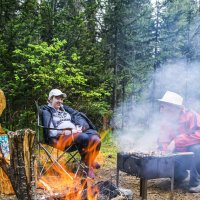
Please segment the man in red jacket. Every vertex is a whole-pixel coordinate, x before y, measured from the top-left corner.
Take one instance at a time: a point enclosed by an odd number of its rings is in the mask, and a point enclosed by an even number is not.
[[[194,158],[190,164],[190,171],[189,192],[200,192],[200,171],[198,171],[198,165],[200,165],[200,115],[193,111],[186,109],[183,105],[183,98],[175,92],[167,91],[162,98],[157,100],[160,102],[160,106],[161,120],[165,123],[161,128],[161,132],[158,140],[159,150],[169,152],[194,152]],[[179,182],[179,183],[183,181],[189,177],[188,169],[185,166],[185,160],[179,159],[177,157],[175,164],[175,181]]]

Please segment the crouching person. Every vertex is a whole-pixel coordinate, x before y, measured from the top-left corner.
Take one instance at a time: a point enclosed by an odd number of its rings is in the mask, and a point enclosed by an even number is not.
[[[198,170],[200,162],[200,115],[193,111],[186,109],[183,105],[183,99],[180,95],[173,92],[167,91],[162,99],[158,99],[160,106],[160,110],[161,118],[163,122],[161,128],[160,136],[158,141],[159,145],[159,150],[169,152],[194,152],[194,158],[190,163],[183,157],[177,157],[175,160],[175,170],[174,174],[175,182],[179,185],[185,181],[189,181],[189,192],[200,192],[200,174]],[[190,173],[187,167],[185,167],[189,165]]]
[[[99,152],[101,144],[100,137],[95,127],[91,121],[90,121],[86,115],[63,104],[64,97],[66,99],[66,94],[62,92],[58,89],[52,89],[49,94],[48,99],[48,105],[43,107],[43,112],[42,116],[43,126],[46,127],[58,129],[64,129],[62,130],[57,130],[49,129],[51,130],[45,129],[44,132],[45,138],[47,143],[59,149],[63,150],[69,148],[72,144],[72,142],[76,145],[81,156],[82,161],[86,164],[87,168],[86,167],[87,176],[91,178],[95,178],[94,172],[94,168],[98,169],[100,166],[95,160]],[[65,128],[71,128],[73,136],[73,141],[70,132]],[[72,150],[76,146],[72,146]]]

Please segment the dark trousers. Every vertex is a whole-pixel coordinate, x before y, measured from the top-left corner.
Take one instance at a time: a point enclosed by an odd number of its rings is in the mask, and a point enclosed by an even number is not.
[[[193,152],[194,154],[193,158],[189,158],[189,160],[187,156],[177,156],[175,160],[175,171],[174,173],[175,181],[181,182],[183,180],[187,177],[187,170],[190,170],[190,178],[189,185],[190,187],[194,187],[200,184],[200,144],[196,144],[198,145],[193,145],[188,147],[187,150],[189,152]]]
[[[77,143],[78,149],[83,161],[86,162],[84,163],[90,167],[91,166],[92,166],[100,150],[100,148],[101,144],[100,139],[98,135],[83,133],[84,134],[80,134],[76,141]]]
[[[69,151],[73,151],[78,149],[79,152],[81,156],[83,163],[84,161],[86,165],[90,167],[94,162],[100,150],[101,143],[100,138],[98,134],[94,134],[92,133],[88,130],[87,132],[77,133],[76,133],[72,135],[61,135],[57,138],[50,138],[50,141],[51,145],[58,149],[63,150],[69,148],[68,152]]]

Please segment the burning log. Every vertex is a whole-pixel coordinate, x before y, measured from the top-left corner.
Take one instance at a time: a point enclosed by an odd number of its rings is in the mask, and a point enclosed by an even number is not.
[[[50,189],[44,193],[44,192],[37,196],[37,199],[48,200],[50,199],[69,200],[73,199],[78,200],[89,200],[87,199],[94,200],[103,200],[107,199],[114,200],[133,200],[132,195],[133,195],[131,191],[126,189],[118,188],[110,181],[100,181],[96,183],[89,182],[92,180],[85,180],[87,183],[87,187],[80,189],[80,187],[77,191],[74,187],[74,190],[67,188],[61,192],[52,191],[52,188],[49,188],[50,186],[43,182],[44,186]]]
[[[35,199],[35,190],[34,169],[34,161],[33,148],[34,144],[35,132],[29,129],[24,129],[26,130],[18,130],[15,132],[9,132],[8,134],[9,140],[10,162],[6,160],[1,150],[0,162],[0,166],[9,178],[12,185],[15,193],[17,197],[19,200],[23,200],[28,199],[28,200]]]

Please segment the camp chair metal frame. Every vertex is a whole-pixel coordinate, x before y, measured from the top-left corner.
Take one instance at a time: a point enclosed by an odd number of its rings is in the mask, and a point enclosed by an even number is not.
[[[43,129],[42,132],[44,129],[53,130],[62,130],[62,131],[66,130],[70,131],[70,135],[71,135],[73,142],[74,140],[73,134],[71,128],[60,129],[45,127],[42,124],[41,126],[41,121],[40,117],[41,113],[41,107],[37,104],[39,103],[35,102],[37,109],[37,138],[38,158],[38,169],[40,169],[41,163],[41,149],[46,153],[47,157],[45,161],[41,170],[39,170],[39,172],[38,176],[40,177],[43,175],[51,168],[55,165],[59,166],[62,171],[67,174],[69,178],[73,180],[77,175],[81,167],[83,170],[83,173],[87,174],[86,173],[84,170],[86,167],[86,166],[82,161],[81,159],[79,160],[75,157],[78,153],[78,149],[75,143],[74,142],[59,155],[58,156],[59,149],[57,149],[49,144],[47,144],[44,142],[42,142],[40,134],[41,133],[41,129]],[[69,163],[72,160],[77,163],[77,168],[74,174],[74,176],[70,175],[62,165],[58,162],[66,153],[71,157],[66,160],[65,164]],[[55,148],[57,151],[57,157],[53,157],[52,153]],[[46,170],[45,167],[48,162],[49,161],[53,162],[50,164]],[[71,151],[69,150],[73,147],[71,146],[75,147],[75,150]],[[46,145],[51,149],[49,150],[44,146]]]

